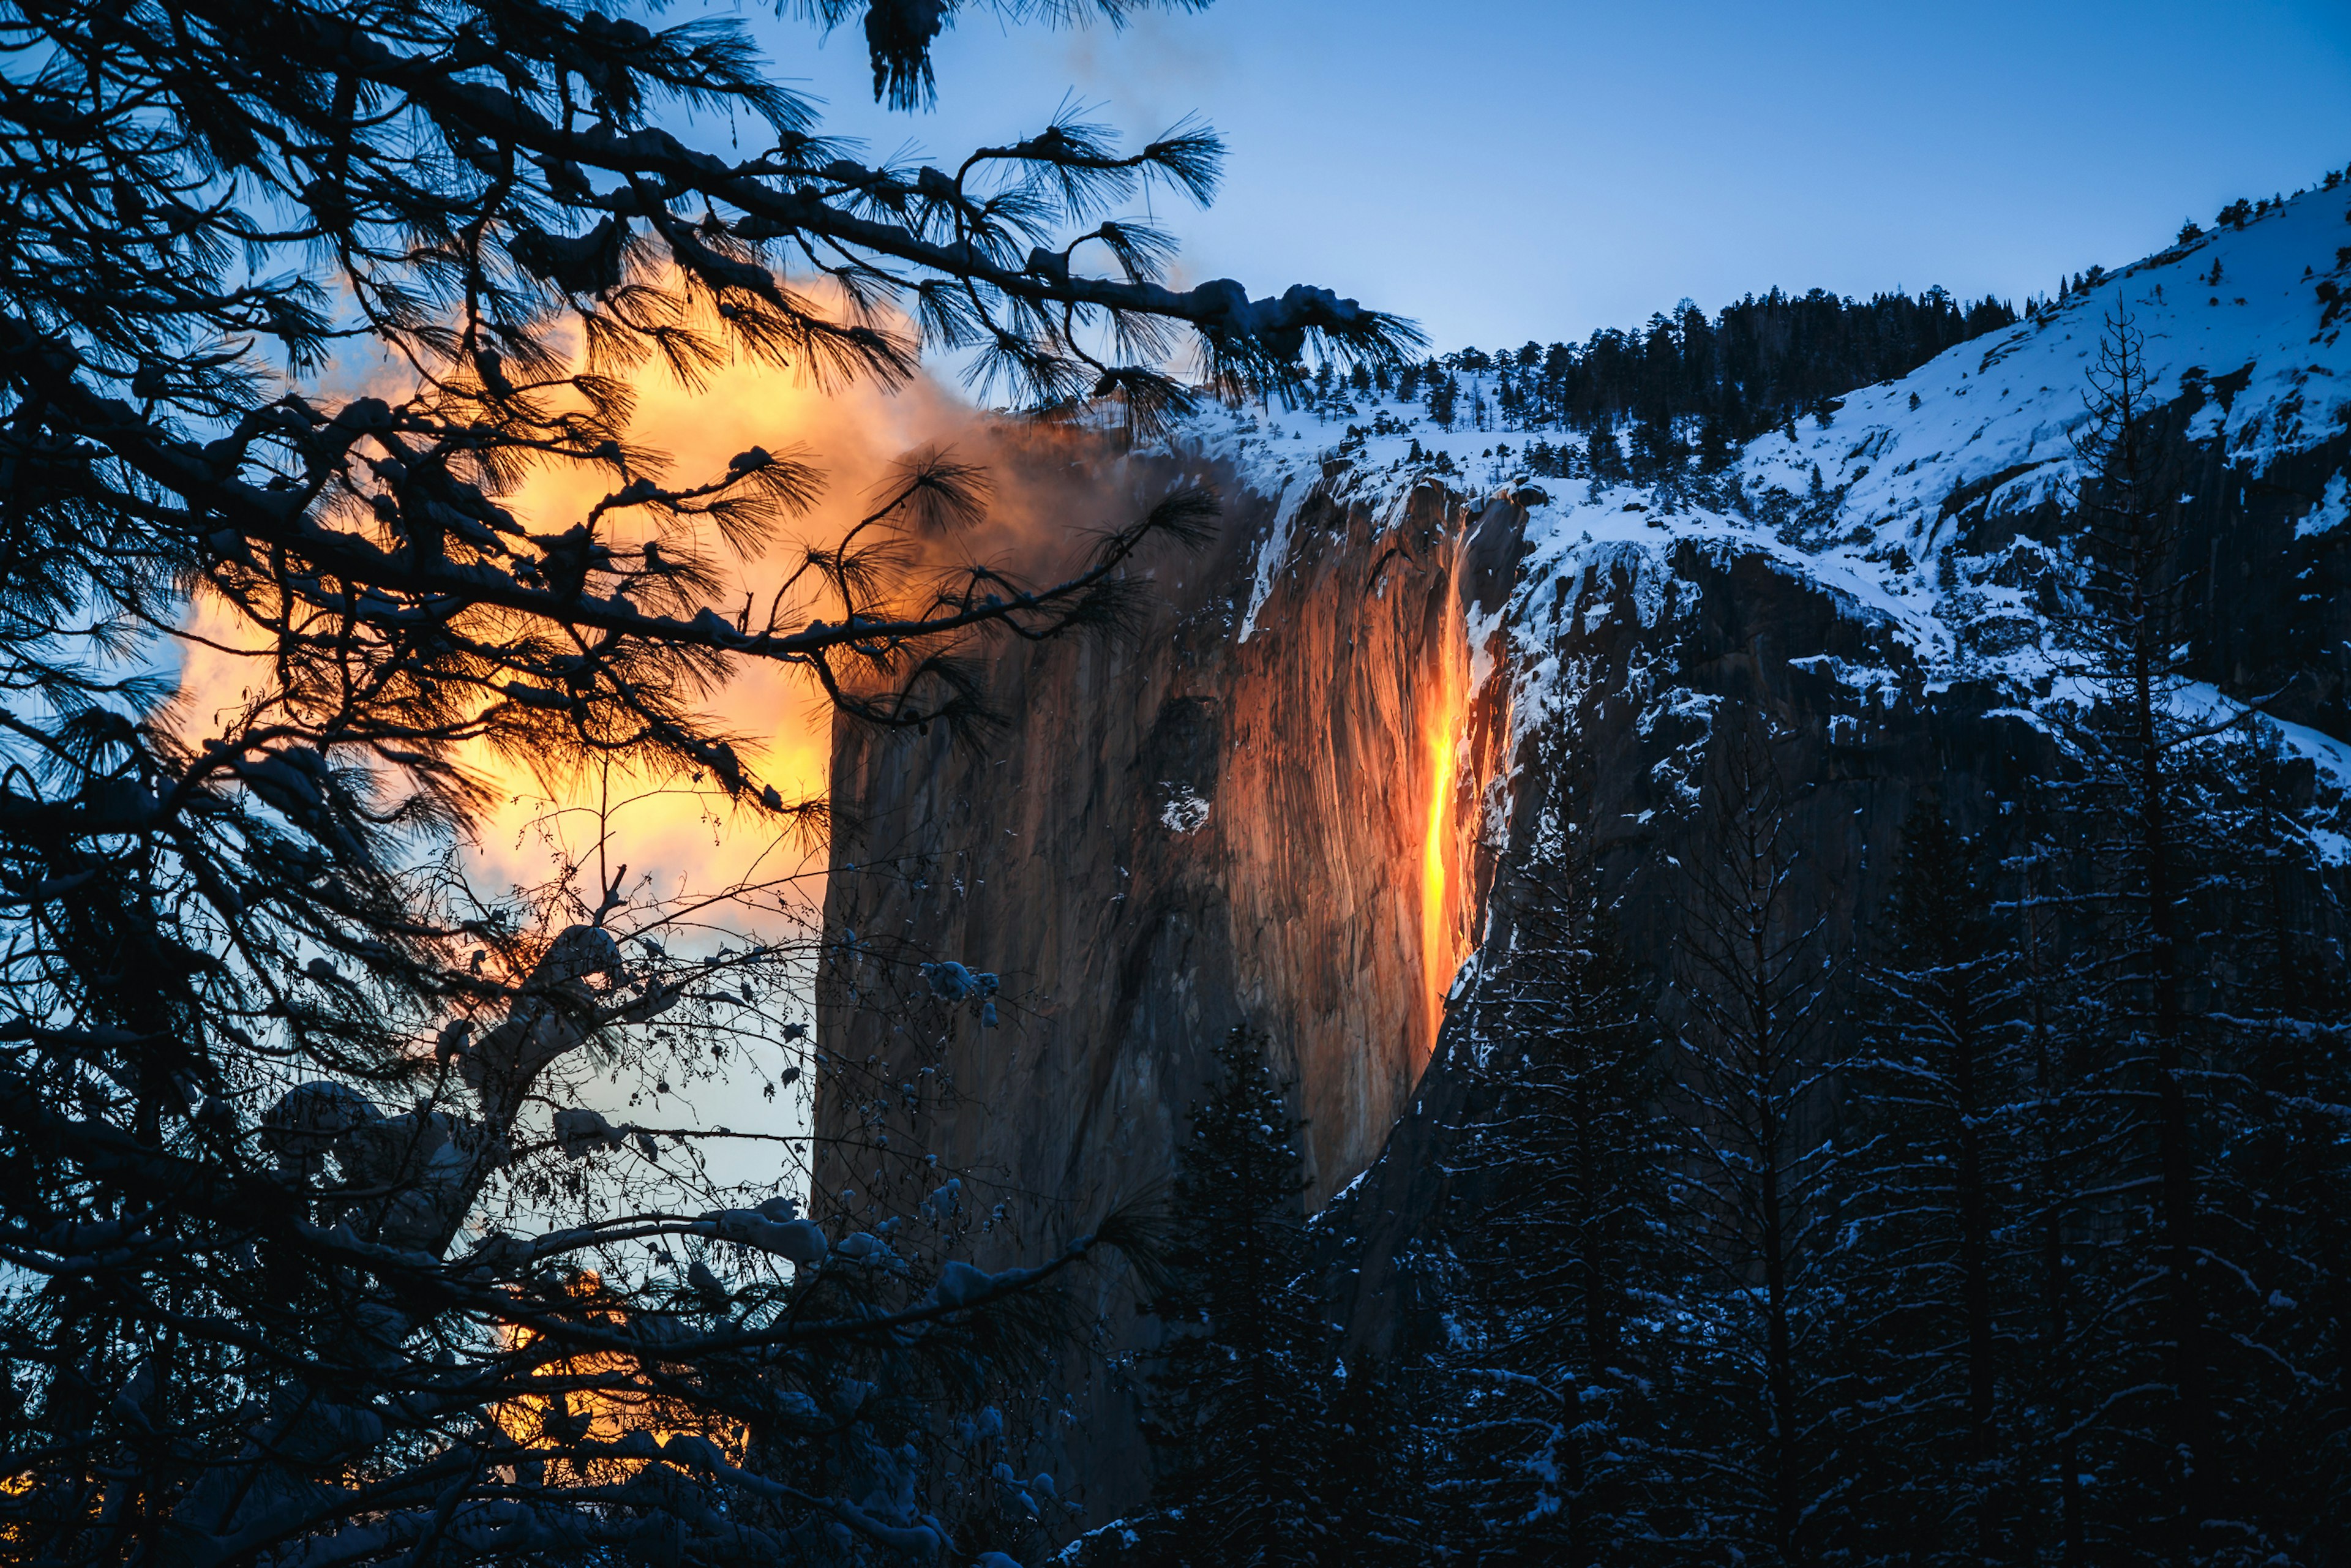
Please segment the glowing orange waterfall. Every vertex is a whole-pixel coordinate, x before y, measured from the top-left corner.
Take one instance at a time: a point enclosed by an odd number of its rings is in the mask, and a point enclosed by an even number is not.
[[[1461,825],[1457,802],[1461,731],[1465,716],[1460,686],[1465,683],[1452,658],[1440,656],[1436,680],[1438,694],[1425,738],[1429,779],[1421,868],[1421,942],[1428,1023],[1424,1050],[1433,1050],[1447,995],[1467,950]]]

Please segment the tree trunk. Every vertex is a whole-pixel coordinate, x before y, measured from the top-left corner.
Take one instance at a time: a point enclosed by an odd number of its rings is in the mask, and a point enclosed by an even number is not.
[[[1962,1312],[1967,1346],[1969,1406],[1972,1455],[1980,1488],[1999,1454],[1995,1413],[1996,1375],[1992,1318],[1992,1284],[1990,1275],[1990,1197],[1986,1191],[1978,1103],[1977,1042],[1972,1030],[1962,1025],[1955,1053],[1958,1128],[1955,1171],[1959,1224],[1959,1259]],[[1988,1555],[1997,1529],[1990,1497],[1979,1496],[1977,1511],[1978,1548]]]
[[[1767,1384],[1770,1409],[1775,1543],[1783,1560],[1792,1566],[1802,1562],[1797,1535],[1801,1520],[1800,1479],[1797,1463],[1792,1345],[1786,1283],[1786,1256],[1782,1239],[1782,1203],[1776,1161],[1769,1152],[1762,1160],[1761,1203],[1765,1233],[1764,1264],[1767,1302]]]
[[[2175,1538],[2175,1553],[2182,1562],[2192,1560],[2194,1535],[2208,1516],[2209,1478],[2202,1459],[2207,1427],[2200,1310],[2194,1270],[2196,1197],[2177,981],[2177,913],[2173,905],[2170,829],[2165,802],[2155,704],[2155,638],[2169,639],[2141,592],[2141,633],[2133,645],[2132,692],[2138,771],[2137,849],[2148,906],[2148,956],[2158,1098],[2158,1159],[2169,1368],[2173,1387],[2171,1434],[2179,1482],[2178,1500],[2181,1529]],[[2144,584],[2156,563],[2139,574]]]

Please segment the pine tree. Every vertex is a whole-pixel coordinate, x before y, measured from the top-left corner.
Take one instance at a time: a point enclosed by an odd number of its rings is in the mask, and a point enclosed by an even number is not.
[[[2149,1550],[2168,1552],[2215,1516],[2217,1471],[2205,1450],[2212,1440],[2210,1328],[2203,1301],[2204,1228],[2199,1222],[2198,1146],[2210,1079],[2198,1069],[2184,988],[2191,934],[2187,928],[2188,756],[2201,735],[2181,718],[2181,690],[2190,676],[2177,514],[2156,444],[2154,400],[2145,372],[2141,332],[2126,311],[2107,316],[2091,378],[2091,418],[2076,443],[2088,480],[2077,497],[2079,592],[2058,629],[2095,693],[2072,736],[2085,776],[2074,795],[2087,844],[2095,910],[2095,990],[2107,1036],[2117,1044],[2116,1101],[2144,1134],[2132,1163],[2148,1204],[2131,1199],[2128,1221],[2146,1227],[2150,1376],[2160,1385],[2158,1418],[2145,1431],[2136,1482],[2157,1510],[2144,1521]]]
[[[1845,1063],[1838,1209],[1843,1222],[1833,1270],[1847,1306],[1840,1321],[1835,1396],[1844,1449],[1857,1457],[1834,1532],[1864,1558],[1949,1563],[1996,1561],[2009,1554],[2006,1527],[2015,1468],[2012,1352],[2030,1301],[2028,1233],[2016,1202],[2026,1094],[2027,1009],[2018,955],[2008,927],[1998,918],[1985,847],[1960,836],[1937,809],[1923,807],[1908,821],[1885,949],[1867,971],[1861,1042]]]
[[[2111,1210],[2128,1143],[2116,1135],[2114,1043],[2105,1027],[2099,980],[2077,947],[2082,853],[2069,830],[2069,804],[2061,789],[2030,789],[2016,801],[2012,852],[2002,864],[2015,889],[2015,940],[2024,1008],[2023,1096],[2016,1170],[2022,1249],[2029,1257],[2017,1377],[2017,1500],[2007,1525],[2017,1555],[2073,1565],[2093,1560],[2093,1502],[2105,1503],[2114,1472],[2114,1445],[2105,1416],[2116,1386],[2113,1305],[2119,1297]]]
[[[1718,712],[1704,789],[1708,843],[1686,869],[1673,988],[1683,1007],[1670,1096],[1682,1122],[1675,1199],[1695,1281],[1683,1294],[1698,1347],[1685,1364],[1685,1481],[1708,1500],[1702,1528],[1785,1565],[1812,1559],[1823,1461],[1818,1362],[1824,1309],[1818,1267],[1834,1226],[1826,1050],[1835,971],[1823,941],[1823,921],[1792,892],[1799,853],[1766,715],[1729,701]]]
[[[2210,1248],[2223,1266],[2207,1272],[2219,1437],[2214,1460],[2231,1481],[2236,1521],[2245,1542],[2305,1561],[2351,1526],[2351,1479],[2340,1459],[2351,1443],[2351,1379],[2346,1378],[2345,1324],[2351,1322],[2351,978],[2346,973],[2340,882],[2317,865],[2294,809],[2310,787],[2311,764],[2287,754],[2275,724],[2253,720],[2210,754],[2199,814],[2218,849],[2214,878],[2228,915],[2216,918],[2218,959],[2198,966],[2208,983],[2221,979],[2207,1007],[2215,1040],[2213,1075],[2234,1092],[2214,1092],[2201,1176]]]
[[[1719,473],[1735,462],[1740,454],[1736,423],[1730,415],[1721,411],[1710,411],[1701,418],[1698,431],[1698,454],[1701,468],[1707,473]]]
[[[2351,1113],[2351,1055],[2340,875],[2322,868],[2295,817],[2311,789],[2311,764],[2288,755],[2273,724],[2251,716],[2225,737],[2203,737],[2186,726],[2167,768],[2179,802],[2182,1002],[2197,1256],[2211,1431],[2196,1457],[2208,1469],[2200,1549],[2216,1561],[2300,1558],[2338,1535],[2351,1490],[2338,1465],[2314,1457],[2340,1454],[2351,1437],[2341,1336],[2351,1275],[2344,1184],[2351,1170],[2343,1128]]]
[[[1320,1561],[1350,1568],[1421,1568],[1444,1546],[1431,1494],[1437,1462],[1424,1399],[1429,1383],[1418,1366],[1390,1367],[1369,1354],[1337,1364],[1330,1401],[1331,1425],[1325,1437],[1326,1490],[1322,1497],[1333,1546]]]
[[[1427,385],[1427,406],[1430,419],[1443,429],[1450,432],[1456,424],[1458,403],[1462,389],[1458,377],[1447,372],[1441,379],[1431,378]]]
[[[1645,476],[1663,476],[1677,471],[1686,455],[1670,405],[1658,402],[1646,409],[1633,429],[1632,439],[1636,471]]]
[[[2055,1013],[2076,1101],[2095,1110],[2100,1135],[2072,1134],[2074,1197],[2063,1228],[2083,1409],[2081,1474],[2098,1477],[2095,1495],[2071,1500],[2072,1531],[2088,1552],[2154,1561],[2260,1561],[2325,1538],[2344,1495],[2333,1478],[2289,1487],[2305,1455],[2344,1439],[2336,1331],[2304,1299],[2341,1300],[2343,1227],[2325,1174],[2342,1169],[2340,1125],[2310,1107],[2342,1103],[2341,913],[2288,821],[2290,787],[2257,722],[2234,744],[2235,707],[2198,697],[2193,599],[2158,403],[2146,382],[2137,325],[2122,311],[2108,317],[2092,377],[2091,419],[2078,444],[2086,478],[2076,498],[2078,590],[2058,626],[2088,695],[2066,732],[2076,772],[2054,789],[2060,919],[2068,999]]]
[[[1592,425],[1587,439],[1588,463],[1593,478],[1604,482],[1618,480],[1626,476],[1627,468],[1622,449],[1607,412],[1604,410]]]
[[[1504,429],[1520,428],[1527,423],[1525,418],[1526,405],[1521,385],[1506,364],[1497,380],[1496,402],[1500,413]]]
[[[1193,1113],[1191,1134],[1181,1152],[1173,1213],[1178,1239],[1165,1256],[1171,1281],[1148,1307],[1169,1331],[1154,1374],[1146,1433],[1159,1462],[1146,1533],[1154,1561],[1193,1568],[1275,1568],[1340,1561],[1336,1552],[1349,1534],[1346,1467],[1333,1463],[1332,1341],[1310,1285],[1301,1199],[1305,1187],[1298,1133],[1259,1036],[1237,1028],[1216,1048],[1219,1082]]]
[[[1468,1020],[1473,1114],[1462,1130],[1452,1178],[1458,1197],[1442,1230],[1458,1283],[1448,1306],[1453,1341],[1441,1370],[1454,1394],[1448,1487],[1462,1498],[1469,1531],[1456,1547],[1469,1563],[1616,1563],[1658,1531],[1646,1515],[1663,1490],[1654,1460],[1654,1380],[1669,1347],[1662,1328],[1664,1168],[1669,1141],[1658,1113],[1660,1061],[1655,1027],[1636,991],[1589,866],[1546,852],[1506,883],[1514,917],[1505,953],[1475,988]]]

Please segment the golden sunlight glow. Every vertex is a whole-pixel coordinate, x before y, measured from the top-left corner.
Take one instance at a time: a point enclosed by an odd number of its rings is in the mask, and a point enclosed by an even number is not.
[[[507,1436],[523,1448],[566,1448],[583,1441],[611,1444],[631,1431],[644,1431],[659,1445],[682,1432],[708,1439],[732,1462],[740,1462],[747,1445],[747,1430],[737,1421],[704,1415],[684,1401],[654,1393],[634,1358],[612,1352],[597,1352],[551,1362],[537,1369],[537,1376],[553,1382],[594,1382],[601,1386],[573,1389],[561,1395],[527,1395],[493,1407],[492,1418]],[[643,1466],[643,1458],[599,1458],[580,1462],[566,1461],[564,1474],[549,1478],[588,1484],[616,1484]],[[601,1277],[584,1270],[568,1285],[566,1293],[586,1303],[604,1296]],[[528,1329],[510,1324],[501,1331],[512,1349],[525,1350],[536,1337]],[[615,1308],[591,1312],[591,1320],[616,1324],[624,1320]]]
[[[744,361],[718,370],[701,389],[683,387],[660,369],[643,369],[632,379],[637,400],[632,438],[670,458],[669,477],[681,483],[726,471],[729,457],[750,447],[804,448],[825,474],[824,492],[811,514],[790,525],[765,558],[739,565],[731,600],[716,607],[730,616],[748,595],[764,608],[803,543],[828,544],[848,529],[889,463],[913,445],[967,434],[972,415],[930,382],[919,382],[894,395],[862,386],[828,393],[803,382],[792,372]],[[549,861],[591,856],[598,833],[613,833],[606,856],[671,887],[684,883],[702,888],[799,874],[813,898],[820,898],[824,856],[805,845],[778,842],[774,824],[754,810],[739,810],[716,788],[615,777],[611,800],[629,804],[607,828],[599,780],[582,780],[561,804],[569,821],[558,828],[527,768],[499,768],[498,786],[515,803],[483,832],[483,856],[496,872],[526,884],[547,875]],[[714,717],[749,745],[737,745],[757,778],[791,802],[827,795],[831,763],[831,708],[820,690],[796,670],[747,659],[707,705]],[[606,477],[580,470],[541,470],[507,502],[535,531],[557,531],[586,514],[610,486]]]
[[[728,584],[716,608],[731,620],[748,597],[764,608],[806,545],[828,546],[855,522],[894,459],[912,447],[937,442],[985,462],[987,433],[981,417],[940,385],[922,378],[894,393],[862,385],[825,392],[789,371],[745,361],[719,368],[692,389],[651,365],[631,375],[636,401],[631,440],[667,459],[665,479],[689,485],[726,471],[729,458],[751,447],[805,451],[824,475],[821,497],[760,559],[736,562],[710,541]],[[472,861],[488,884],[538,885],[570,864],[651,878],[657,898],[690,885],[705,890],[799,878],[794,903],[807,910],[820,902],[825,857],[815,843],[779,833],[772,818],[731,800],[712,783],[623,773],[562,780],[539,779],[528,765],[475,748],[465,760],[500,804],[478,827]],[[792,803],[829,794],[832,710],[820,691],[799,671],[747,659],[702,706],[733,739],[754,778]],[[172,724],[193,743],[224,732],[273,679],[268,643],[218,601],[201,595],[191,612]],[[556,533],[580,520],[612,486],[608,473],[553,466],[536,471],[502,501],[532,532]],[[629,511],[608,513],[601,531],[618,546],[639,543]],[[371,384],[359,389],[397,399],[399,387]]]

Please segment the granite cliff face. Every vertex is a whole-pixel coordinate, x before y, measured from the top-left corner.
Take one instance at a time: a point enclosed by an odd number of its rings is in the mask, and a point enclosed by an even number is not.
[[[1587,833],[1635,960],[1659,967],[1670,941],[1677,867],[1711,852],[1700,788],[1707,748],[1729,710],[1762,719],[1804,851],[1801,891],[1841,946],[1858,944],[1889,885],[1902,822],[1928,799],[1970,827],[2061,760],[2063,728],[2049,716],[2074,694],[2048,627],[2069,580],[2085,370],[2108,318],[2127,314],[2143,334],[2186,562],[2198,569],[2191,699],[2223,716],[2258,708],[2294,759],[2304,830],[2334,876],[2351,855],[2351,361],[2323,275],[2344,267],[2342,214],[2315,197],[2129,268],[2044,314],[1754,443],[1726,474],[1652,486],[1528,480],[1492,432],[1437,432],[1392,406],[1369,432],[1207,415],[1165,454],[1103,466],[1100,484],[1141,497],[1187,474],[1210,476],[1231,504],[1223,539],[1204,556],[1155,562],[1163,606],[1133,643],[1008,648],[990,672],[1009,727],[984,750],[841,734],[821,1047],[875,1085],[864,1096],[829,1089],[820,1117],[839,1143],[819,1186],[869,1195],[893,1179],[873,1135],[901,1129],[998,1201],[1012,1229],[1068,1231],[1165,1181],[1212,1041],[1238,1021],[1266,1030],[1309,1125],[1309,1207],[1333,1211],[1332,1295],[1355,1343],[1389,1346],[1414,1329],[1413,1241],[1444,1194],[1446,1131],[1463,1107],[1463,1030],[1439,1028],[1442,995],[1510,939],[1518,866],[1543,834]],[[1145,1479],[1126,1392],[1104,1385],[1076,1415],[1085,1445],[1067,1463],[1102,1508],[1133,1500]],[[1003,976],[999,1029],[955,1015],[918,1040],[919,961],[944,957]],[[1146,1343],[1152,1329],[1103,1297],[1111,1346]]]
[[[982,747],[843,731],[834,757],[835,832],[819,1042],[837,1069],[820,1101],[819,1203],[862,1223],[932,1176],[894,1163],[889,1147],[935,1155],[992,1217],[979,1255],[1008,1260],[1087,1228],[1115,1203],[1164,1190],[1217,1040],[1238,1024],[1263,1031],[1304,1116],[1311,1207],[1371,1165],[1424,1070],[1494,861],[1478,836],[1509,722],[1498,662],[1474,689],[1468,623],[1497,615],[1525,515],[1505,499],[1476,509],[1438,483],[1350,496],[1338,465],[1260,493],[1229,465],[1165,459],[1104,463],[1100,482],[1141,499],[1204,470],[1230,505],[1223,539],[1202,555],[1154,560],[1159,605],[1135,638],[1005,648],[988,673],[1007,728]],[[1102,1507],[1134,1501],[1145,1475],[1132,1387],[1094,1387],[1076,1370],[1062,1392],[1089,1437],[1081,1452],[1052,1455],[1057,1472]],[[935,1001],[920,966],[946,958],[1000,977],[993,1030]],[[1113,1288],[1097,1302],[1112,1348],[1152,1343],[1156,1328]],[[1261,546],[1277,532],[1287,546],[1260,581]]]
[[[1085,1203],[1163,1184],[1215,1040],[1241,1022],[1265,1031],[1308,1120],[1310,1203],[1317,1206],[1369,1164],[1431,1054],[1445,990],[1468,946],[1480,878],[1491,872],[1474,833],[1506,718],[1493,681],[1481,703],[1471,691],[1467,621],[1508,577],[1491,557],[1516,543],[1520,515],[1505,501],[1475,513],[1440,485],[1352,502],[1322,479],[1270,500],[1225,473],[1232,509],[1224,542],[1203,559],[1159,558],[1160,608],[1133,641],[1012,646],[994,661],[989,689],[1008,727],[983,747],[843,732],[835,751],[834,799],[847,807],[836,841],[827,917],[872,955],[859,1002],[829,992],[821,1030],[828,1051],[857,1059],[909,1045],[894,1009],[865,1008],[886,987],[920,998],[919,963],[943,957],[1001,976],[1000,1028],[956,1033],[938,1063],[963,1108],[929,1123],[925,1147],[948,1165],[1028,1197]],[[1278,525],[1292,546],[1249,625],[1254,546]],[[1120,465],[1122,480],[1145,494],[1177,470],[1168,460]]]

